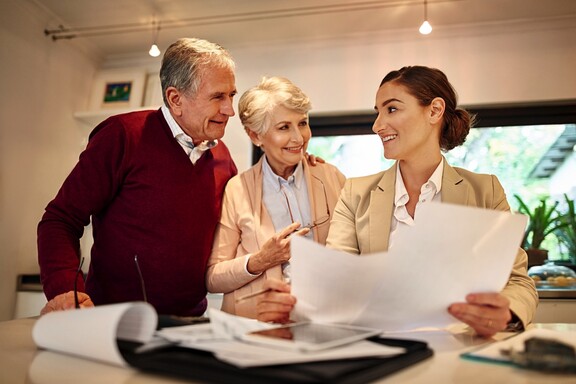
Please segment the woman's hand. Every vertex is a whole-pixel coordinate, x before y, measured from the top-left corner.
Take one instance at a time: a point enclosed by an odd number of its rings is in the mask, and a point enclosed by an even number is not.
[[[509,307],[509,300],[504,296],[499,293],[474,293],[466,296],[466,303],[453,303],[448,309],[450,314],[459,320],[465,323],[475,330],[478,335],[485,337],[490,337],[497,333],[505,329],[512,318],[512,314]]]
[[[40,313],[42,315],[54,311],[67,310],[71,309],[75,309],[75,302],[74,291],[70,291],[56,296],[47,303],[42,309]],[[86,293],[82,292],[77,292],[78,300],[81,308],[88,307],[95,307],[90,297]]]
[[[290,241],[289,237],[294,234],[299,235],[305,235],[311,230],[308,228],[297,229],[301,227],[301,223],[295,222],[278,232],[267,241],[258,252],[252,254],[248,262],[247,268],[250,273],[255,274],[259,274],[270,268],[288,261],[290,258]]]
[[[258,296],[256,302],[257,320],[265,322],[286,323],[290,322],[290,313],[296,303],[296,298],[290,294],[290,285],[280,280],[272,279],[267,279],[263,285],[263,289],[267,289],[268,291]]]

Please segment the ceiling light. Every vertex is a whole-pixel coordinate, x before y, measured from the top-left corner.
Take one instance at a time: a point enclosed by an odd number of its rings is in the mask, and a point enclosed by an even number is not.
[[[427,0],[424,0],[424,21],[420,27],[419,32],[424,35],[430,34],[432,31],[432,27],[428,21],[427,14]]]
[[[150,56],[154,57],[158,57],[161,53],[161,52],[157,44],[158,37],[160,29],[160,23],[155,21],[154,20],[153,25],[155,25],[153,42],[148,52]]]
[[[158,57],[161,53],[161,52],[157,45],[154,42],[151,47],[148,53],[149,53],[150,56],[154,57]]]

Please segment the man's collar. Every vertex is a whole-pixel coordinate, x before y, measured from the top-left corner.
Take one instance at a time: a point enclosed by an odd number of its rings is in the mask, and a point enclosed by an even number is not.
[[[162,104],[161,110],[165,119],[167,122],[172,133],[175,138],[179,135],[183,135],[189,139],[188,141],[192,144],[191,148],[195,147],[193,143],[193,138],[186,134],[179,125],[171,114],[169,108]],[[218,140],[205,140],[196,146],[202,151],[213,148],[218,144]]]
[[[161,110],[165,119],[166,120],[173,135],[175,137],[180,134],[183,134],[189,137],[182,129],[171,114],[169,108],[164,105],[162,105]]]

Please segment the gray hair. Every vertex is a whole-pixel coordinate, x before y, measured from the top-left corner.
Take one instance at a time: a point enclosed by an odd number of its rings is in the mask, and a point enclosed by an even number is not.
[[[239,115],[242,123],[245,128],[259,135],[265,134],[269,127],[271,115],[275,107],[281,105],[288,109],[303,113],[308,113],[311,108],[310,98],[298,87],[289,80],[282,77],[264,77],[260,84],[246,91],[241,97],[238,104]]]
[[[204,69],[208,67],[229,68],[233,70],[235,68],[235,64],[231,56],[224,48],[217,44],[202,39],[192,38],[181,38],[169,46],[163,57],[160,73],[160,78],[164,102],[167,107],[166,91],[168,87],[173,87],[182,92],[193,95],[197,92],[200,85]]]

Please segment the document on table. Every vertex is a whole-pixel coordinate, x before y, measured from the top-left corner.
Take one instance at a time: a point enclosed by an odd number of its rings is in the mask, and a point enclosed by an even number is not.
[[[276,347],[252,344],[241,340],[242,336],[247,332],[277,327],[279,324],[271,324],[228,314],[215,309],[209,309],[209,316],[211,320],[209,324],[205,324],[166,328],[157,332],[158,335],[170,341],[177,342],[180,347],[184,347],[212,352],[218,359],[242,368],[273,365],[355,358],[392,356],[406,352],[404,348],[389,346],[364,340],[320,351],[311,352],[291,351]]]
[[[517,353],[525,353],[525,342],[530,339],[534,338],[551,340],[560,342],[566,345],[576,349],[576,332],[572,331],[562,331],[546,329],[530,329],[507,339],[486,345],[467,353],[460,355],[465,358],[504,363],[511,363],[511,359],[509,355],[502,352],[513,351]]]
[[[113,304],[73,310],[51,312],[39,318],[34,326],[32,334],[34,341],[38,347],[122,366],[128,365],[122,356],[117,344],[117,339],[143,343],[152,341],[157,322],[157,313],[151,305],[143,302],[128,302],[130,303]]]
[[[293,237],[291,243],[291,267],[292,293],[298,299],[293,315],[296,320],[307,320],[322,323],[351,324],[380,329],[386,332],[405,331],[423,327],[434,327],[443,328],[458,321],[446,312],[450,304],[464,301],[467,294],[477,292],[500,292],[507,282],[525,229],[527,218],[523,215],[506,212],[440,203],[428,203],[418,208],[416,225],[398,231],[393,247],[386,252],[380,252],[368,255],[354,255],[327,248],[303,237]]]
[[[160,347],[173,345],[212,352],[216,358],[239,367],[249,367],[351,358],[390,356],[406,352],[404,348],[388,346],[363,340],[340,347],[317,352],[284,351],[280,349],[250,344],[241,340],[245,333],[279,326],[228,314],[215,309],[209,309],[210,323],[166,328],[156,331],[157,315],[152,305],[142,302],[130,302],[48,313],[39,318],[32,331],[33,339],[38,347],[49,350],[120,366],[128,366],[118,347],[117,339],[143,344],[134,351],[138,353],[146,353]],[[45,366],[42,361],[55,359],[51,353],[42,354],[36,365],[35,375],[42,376]]]

